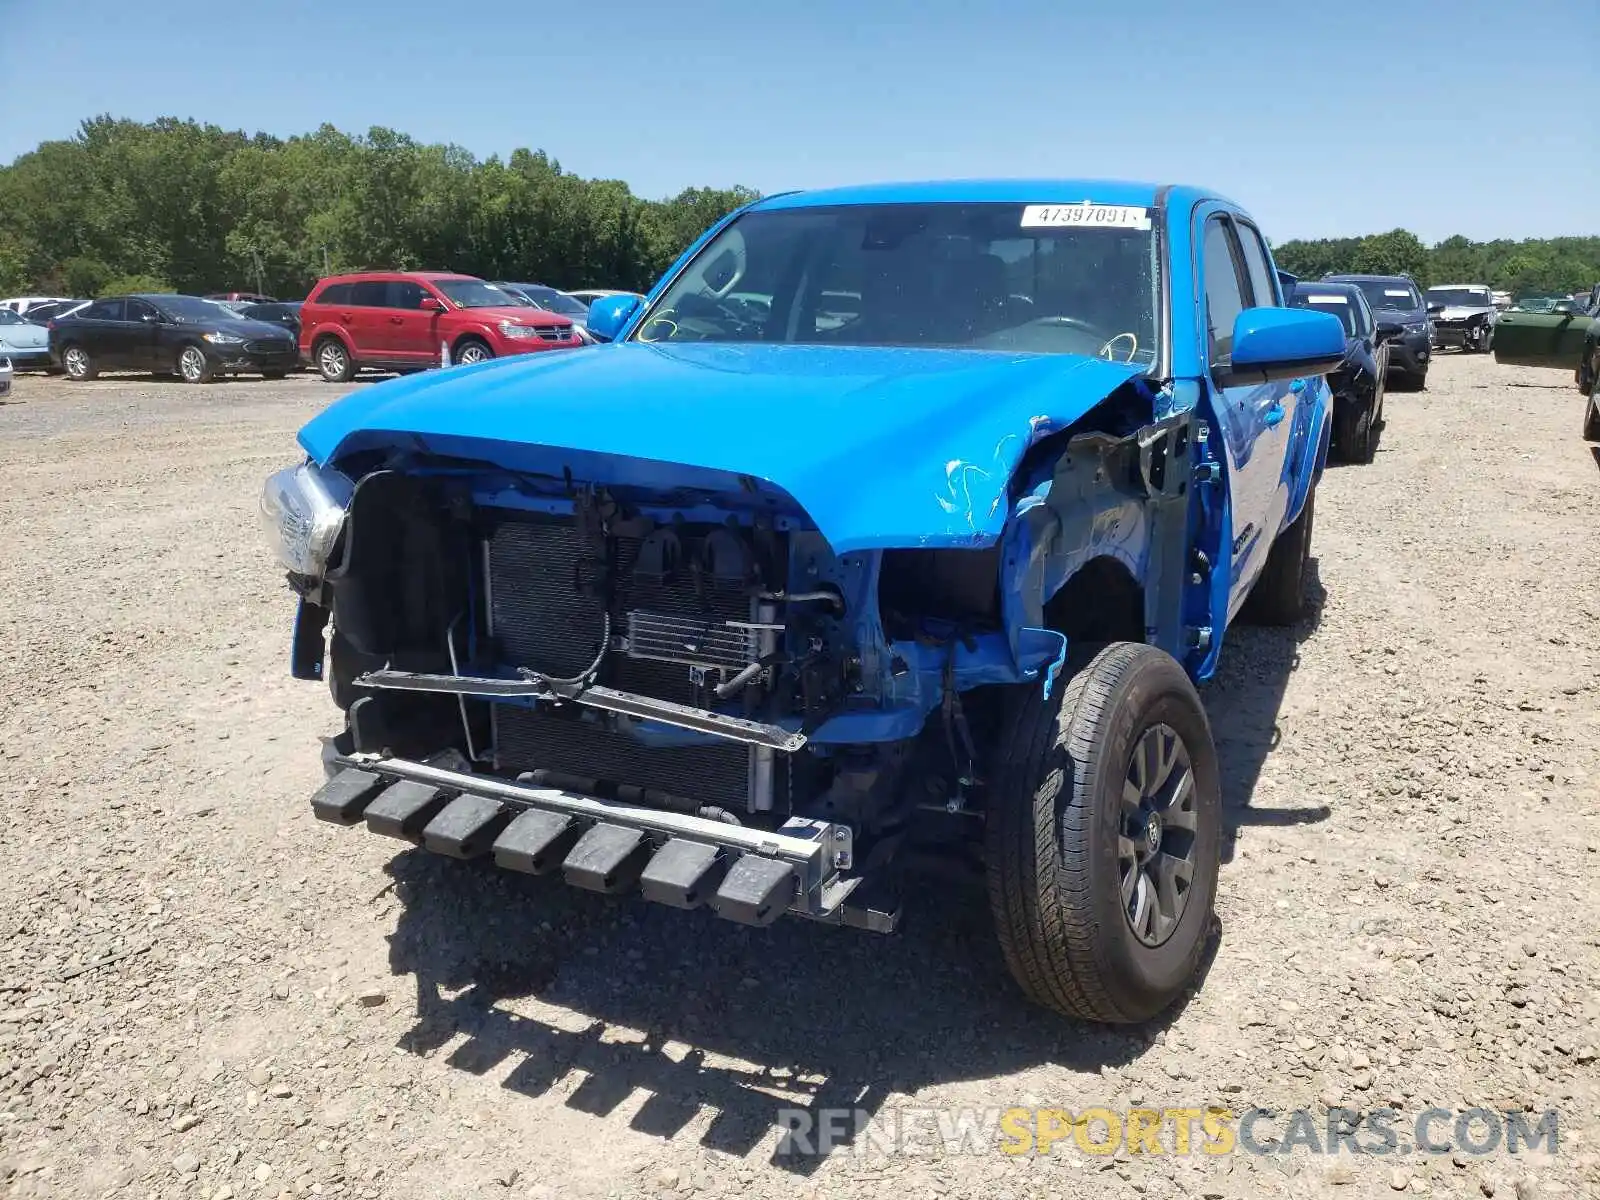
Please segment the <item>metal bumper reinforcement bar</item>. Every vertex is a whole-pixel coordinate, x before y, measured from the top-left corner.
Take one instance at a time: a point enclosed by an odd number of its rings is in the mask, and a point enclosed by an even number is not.
[[[683,909],[705,905],[725,918],[752,925],[767,925],[785,913],[882,932],[893,931],[898,914],[845,903],[862,879],[846,874],[854,867],[852,834],[848,826],[793,816],[773,831],[598,798],[571,791],[514,782],[471,772],[458,755],[425,762],[374,754],[337,756],[338,770],[311,800],[317,818],[344,826],[364,822],[369,829],[460,859],[492,855],[498,866],[535,875],[560,869],[569,884],[614,894],[638,887],[646,898]]]
[[[516,679],[420,673],[383,669],[363,674],[354,681],[357,686],[384,689],[429,692],[495,699],[528,698],[549,701],[567,701],[644,720],[654,721],[723,738],[791,753],[800,750],[808,741],[806,733],[602,686],[588,686],[558,689],[535,676]]]

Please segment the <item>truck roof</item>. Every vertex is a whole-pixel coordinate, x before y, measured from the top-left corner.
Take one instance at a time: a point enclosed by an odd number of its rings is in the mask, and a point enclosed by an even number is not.
[[[1055,179],[988,179],[891,182],[776,194],[756,203],[755,209],[770,210],[821,206],[908,203],[984,203],[1063,204],[1090,201],[1096,204],[1154,207],[1184,206],[1205,198],[1232,203],[1205,188],[1131,181],[1077,178]]]

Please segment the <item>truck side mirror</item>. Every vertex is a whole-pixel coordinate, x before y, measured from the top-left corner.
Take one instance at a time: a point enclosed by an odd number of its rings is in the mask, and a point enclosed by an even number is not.
[[[1243,310],[1235,320],[1231,358],[1222,368],[1221,386],[1237,386],[1324,374],[1339,367],[1344,360],[1345,336],[1342,321],[1329,313],[1297,308],[1257,307]]]
[[[636,312],[641,302],[635,295],[601,297],[591,304],[587,321],[588,332],[600,341],[612,341]]]

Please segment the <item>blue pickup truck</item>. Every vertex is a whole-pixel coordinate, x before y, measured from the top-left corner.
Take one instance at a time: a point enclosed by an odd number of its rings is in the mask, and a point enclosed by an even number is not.
[[[347,720],[323,754],[329,777],[311,803],[316,816],[470,858],[763,926],[784,914],[887,933],[897,925],[905,857],[931,844],[981,854],[1004,958],[1027,996],[1058,1011],[1105,1023],[1147,1020],[1189,987],[1211,927],[1222,834],[1218,757],[1195,683],[1211,675],[1234,617],[1289,624],[1298,618],[1331,410],[1323,375],[1342,361],[1344,333],[1334,316],[1287,306],[1265,239],[1239,206],[1199,188],[1081,180],[902,184],[769,196],[729,216],[692,245],[648,295],[600,298],[589,311],[593,347],[424,373],[359,390],[300,430],[304,461],[271,477],[262,513],[297,600],[292,674],[326,683]]]

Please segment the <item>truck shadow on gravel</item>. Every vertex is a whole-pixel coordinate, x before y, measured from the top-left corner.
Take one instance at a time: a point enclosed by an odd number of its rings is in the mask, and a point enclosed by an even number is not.
[[[403,909],[391,942],[391,970],[416,976],[417,1020],[399,1044],[418,1056],[444,1053],[447,1065],[477,1075],[500,1075],[502,1087],[527,1097],[558,1097],[570,1108],[604,1118],[627,1106],[629,1128],[664,1139],[692,1136],[703,1146],[743,1158],[764,1145],[775,1168],[807,1176],[824,1161],[805,1146],[778,1147],[786,1109],[842,1110],[858,1122],[879,1113],[890,1098],[953,1082],[1008,1074],[1049,1063],[1085,1071],[1134,1062],[1178,1011],[1143,1028],[1112,1031],[1072,1023],[1026,1003],[1011,985],[993,935],[981,876],[946,872],[909,879],[905,923],[891,937],[786,919],[767,929],[747,929],[707,914],[593,895],[554,879],[521,877],[409,850],[389,864]],[[1004,1106],[1024,1101],[1007,1093],[987,1102]],[[853,1140],[849,1123],[836,1144]]]
[[[1320,578],[1316,557],[1308,562],[1306,577],[1306,615],[1297,625],[1285,628],[1264,628],[1237,624],[1229,629],[1217,674],[1201,688],[1219,754],[1224,802],[1223,863],[1231,862],[1240,831],[1248,827],[1280,827],[1316,823],[1327,819],[1332,811],[1324,804],[1269,808],[1255,803],[1257,786],[1265,761],[1281,742],[1279,716],[1289,681],[1300,663],[1301,645],[1317,631],[1327,592]]]
[[[530,1097],[556,1097],[571,1108],[605,1118],[624,1109],[631,1129],[665,1139],[694,1135],[703,1146],[743,1157],[766,1145],[772,1165],[802,1177],[817,1169],[822,1157],[779,1147],[785,1109],[843,1110],[858,1122],[880,1112],[891,1099],[940,1085],[1009,1075],[1047,1064],[1084,1072],[1134,1063],[1183,1006],[1144,1027],[1114,1030],[1071,1022],[1026,1003],[1009,980],[992,931],[981,872],[958,864],[907,872],[903,927],[890,937],[787,919],[768,929],[747,929],[700,911],[684,913],[632,899],[609,899],[566,886],[560,879],[532,878],[408,849],[388,864],[402,908],[390,947],[391,970],[416,979],[416,1018],[400,1046]],[[1275,717],[1303,640],[1314,630],[1324,594],[1312,566],[1310,618],[1294,630],[1233,630],[1218,677],[1204,689],[1222,759],[1226,806],[1225,854],[1241,826],[1290,824],[1325,818],[1327,809],[1261,810],[1248,802],[1263,762],[1277,742]],[[1032,1101],[1006,1092],[986,1101],[1002,1107]],[[1208,945],[1199,987],[1215,955],[1220,933]]]

